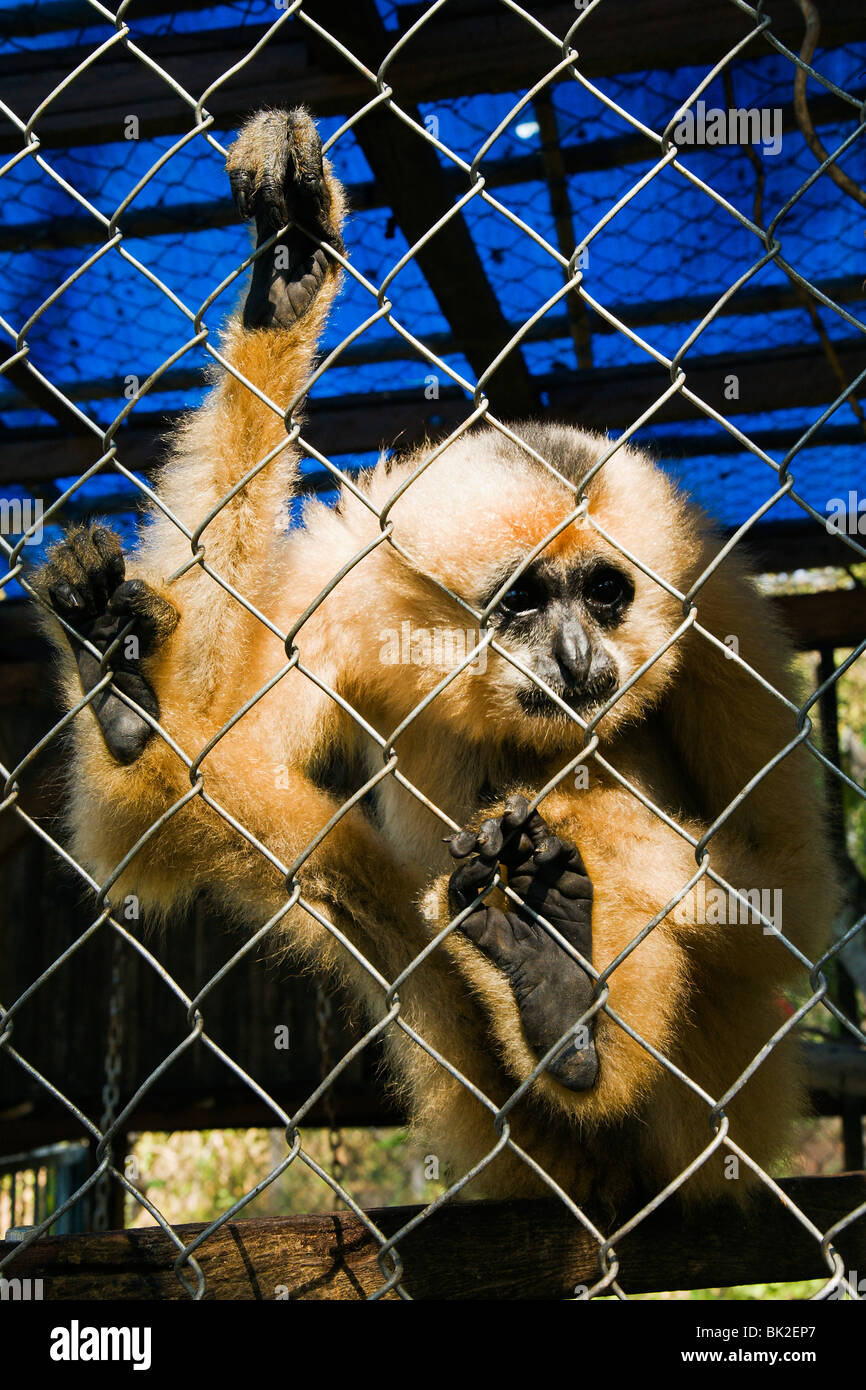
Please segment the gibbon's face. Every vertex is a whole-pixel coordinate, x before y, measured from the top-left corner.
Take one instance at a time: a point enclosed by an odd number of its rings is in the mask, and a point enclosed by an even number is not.
[[[524,664],[548,686],[569,708],[587,718],[612,697],[621,683],[621,664],[610,641],[622,624],[635,597],[635,585],[628,571],[603,556],[567,552],[559,561],[542,553],[504,593],[490,616],[505,649],[526,652]],[[522,711],[530,717],[568,721],[568,715],[547,692],[529,678],[515,689],[516,700]]]
[[[617,696],[598,727],[602,737],[656,705],[678,667],[677,643],[659,657],[626,693],[616,695],[640,667],[658,653],[683,620],[683,604],[626,557],[626,551],[683,592],[702,552],[700,517],[649,458],[624,446],[612,455],[586,487],[590,522],[580,517],[547,540],[576,509],[576,495],[567,482],[579,483],[609,445],[606,439],[564,427],[521,423],[513,429],[563,476],[565,483],[492,428],[458,440],[411,483],[390,512],[395,535],[423,572],[445,585],[475,610],[487,613],[498,645],[516,659],[513,663],[490,648],[436,696],[430,711],[475,740],[508,738],[540,749],[581,745],[582,728],[569,712],[586,722]],[[436,632],[462,626],[466,650],[482,636],[480,626],[426,583],[413,590],[405,570],[390,588],[394,608],[414,628],[426,626]],[[370,490],[382,505],[424,456],[416,454],[374,478]],[[401,680],[403,696],[413,699],[435,687],[445,672],[406,670]],[[544,546],[519,576],[514,573],[539,546]],[[534,676],[545,683],[566,709],[537,685]]]

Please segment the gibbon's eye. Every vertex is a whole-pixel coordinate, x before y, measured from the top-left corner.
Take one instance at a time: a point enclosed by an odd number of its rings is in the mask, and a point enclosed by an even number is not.
[[[603,610],[617,607],[632,597],[633,587],[629,579],[618,570],[612,567],[605,567],[594,572],[587,581],[584,590],[585,601],[594,607]]]
[[[508,616],[525,616],[537,612],[544,607],[547,600],[547,593],[544,587],[537,579],[524,575],[507,591],[500,601],[498,607]]]

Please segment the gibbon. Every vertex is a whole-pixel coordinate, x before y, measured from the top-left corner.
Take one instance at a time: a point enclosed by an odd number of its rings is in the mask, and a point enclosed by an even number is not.
[[[309,499],[300,526],[287,529],[285,506],[301,487],[292,422],[312,371],[319,337],[340,282],[344,197],[304,108],[254,115],[233,143],[226,164],[240,215],[255,220],[260,247],[243,309],[228,320],[220,350],[230,365],[179,429],[134,556],[101,524],[70,529],[36,578],[59,659],[67,709],[96,692],[72,722],[67,807],[71,850],[118,903],[131,893],[158,916],[206,891],[249,930],[274,918],[273,940],[303,966],[341,983],[374,1023],[395,1012],[384,1033],[394,1082],[415,1124],[465,1196],[539,1196],[555,1184],[573,1199],[616,1207],[662,1189],[722,1136],[682,1187],[694,1201],[745,1193],[752,1169],[777,1159],[803,1098],[796,1046],[785,1037],[737,1084],[786,1020],[780,990],[806,975],[828,927],[835,893],[820,798],[799,733],[787,642],[736,554],[699,581],[720,548],[709,521],[649,458],[624,444],[581,486],[610,441],[548,422],[477,428],[455,439],[424,468],[432,446],[381,463],[342,491],[336,507]],[[97,655],[112,645],[110,690]]]

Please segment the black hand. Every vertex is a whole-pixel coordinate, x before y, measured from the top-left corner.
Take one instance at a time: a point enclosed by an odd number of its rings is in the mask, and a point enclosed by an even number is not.
[[[538,812],[528,815],[528,803],[520,796],[510,800],[502,817],[485,821],[478,832],[464,831],[450,839],[451,855],[464,861],[454,870],[449,883],[449,904],[454,915],[476,902],[501,865],[509,885],[531,909],[545,918],[590,964],[592,953],[592,886],[576,845],[552,835]],[[591,978],[525,910],[514,907],[504,911],[481,900],[461,926],[484,954],[505,973],[514,991],[527,1040],[534,1051],[544,1055],[592,1003],[593,986]],[[549,1072],[571,1090],[584,1090],[594,1085],[599,1071],[591,1020],[587,1020],[548,1065]]]
[[[159,705],[154,690],[140,670],[140,659],[156,649],[175,627],[179,617],[175,608],[140,579],[125,580],[125,564],[119,540],[106,526],[72,527],[61,543],[52,550],[35,586],[58,615],[103,653],[131,621],[134,625],[109,660],[114,684],[153,717],[159,719]],[[139,757],[152,733],[150,725],[107,688],[91,702],[109,751],[120,762],[127,765]],[[84,692],[89,694],[103,677],[99,662],[87,649],[75,643],[75,653]]]
[[[321,142],[314,121],[302,107],[288,112],[263,111],[249,121],[229,150],[227,168],[235,202],[241,218],[255,218],[258,247],[291,220],[301,225],[291,228],[254,262],[252,278],[244,309],[245,328],[291,328],[309,309],[329,270],[329,256],[309,238],[307,232],[342,251],[342,238],[332,219],[331,195],[323,164]]]

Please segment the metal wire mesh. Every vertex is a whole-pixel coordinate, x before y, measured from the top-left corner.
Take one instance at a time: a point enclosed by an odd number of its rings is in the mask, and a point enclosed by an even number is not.
[[[342,264],[356,302],[367,301],[368,310],[348,337],[330,347],[301,393],[338,375],[365,334],[383,323],[405,344],[405,355],[419,357],[439,378],[461,389],[467,401],[462,417],[443,443],[430,448],[419,474],[477,421],[483,420],[511,441],[517,437],[492,411],[485,391],[495,370],[509,355],[531,347],[541,327],[556,313],[576,315],[588,311],[632,361],[652,361],[669,374],[669,386],[604,452],[592,471],[600,470],[619,448],[653,420],[668,400],[678,395],[749,453],[772,481],[772,491],[762,506],[739,518],[738,528],[688,593],[680,593],[626,551],[627,558],[682,604],[682,623],[669,642],[646,663],[647,668],[690,629],[718,648],[719,640],[700,624],[700,597],[703,586],[728,555],[774,505],[782,499],[821,526],[827,521],[798,490],[793,469],[798,455],[858,390],[866,373],[841,386],[837,396],[779,460],[691,388],[686,358],[693,343],[729,312],[729,302],[766,266],[776,267],[794,286],[857,334],[866,333],[866,326],[853,310],[829,296],[784,256],[781,229],[822,177],[835,169],[866,131],[866,112],[860,100],[778,40],[765,7],[732,0],[732,5],[749,21],[743,36],[729,51],[719,52],[713,68],[701,70],[688,97],[659,130],[636,114],[629,84],[595,84],[582,73],[579,57],[582,29],[604,0],[578,7],[568,32],[553,33],[527,9],[508,0],[499,7],[518,19],[549,49],[549,67],[517,101],[502,100],[500,118],[493,128],[478,131],[474,148],[454,149],[435,132],[435,123],[418,121],[403,105],[389,82],[390,71],[404,48],[417,40],[448,0],[433,2],[398,36],[375,72],[347,48],[297,0],[280,7],[264,33],[240,61],[200,91],[187,89],[170,70],[152,57],[146,39],[139,40],[127,0],[114,12],[97,0],[87,0],[94,19],[112,25],[110,37],[93,45],[89,53],[30,114],[2,107],[3,121],[17,133],[18,146],[0,169],[0,179],[10,178],[25,160],[35,165],[43,178],[59,186],[77,205],[82,218],[92,224],[93,250],[73,254],[70,266],[55,290],[18,323],[0,319],[9,349],[0,374],[22,368],[41,391],[63,405],[99,445],[100,458],[55,499],[40,519],[45,526],[70,503],[84,484],[98,475],[115,474],[165,511],[165,505],[124,463],[121,427],[131,412],[147,402],[148,393],[174,383],[183,388],[178,372],[201,352],[263,400],[261,389],[243,378],[215,345],[210,315],[218,299],[248,272],[252,256],[230,267],[214,265],[212,290],[202,303],[187,303],[144,255],[131,248],[125,227],[139,212],[133,201],[162,170],[182,161],[204,140],[223,158],[226,151],[208,106],[217,92],[258,55],[287,24],[298,24],[329,48],[336,63],[346,65],[367,84],[369,99],[335,128],[325,141],[326,152],[352,140],[354,128],[370,110],[381,108],[434,150],[456,186],[453,207],[389,265],[370,266],[363,274],[351,251],[343,258],[329,247],[323,248]],[[448,933],[458,930],[465,912],[455,919],[397,979],[385,979],[304,894],[304,865],[338,820],[384,779],[394,779],[441,819],[444,834],[461,828],[411,784],[400,768],[399,737],[486,647],[534,678],[498,640],[488,621],[499,593],[484,611],[469,610],[484,636],[389,737],[375,731],[303,661],[302,621],[283,633],[230,584],[209,561],[201,538],[213,511],[192,530],[172,518],[189,543],[189,559],[183,570],[197,566],[285,645],[286,661],[279,678],[294,669],[339,703],[381,750],[381,769],[362,785],[292,864],[284,863],[245,826],[237,822],[209,789],[205,758],[211,747],[233,729],[266,693],[264,689],[237,711],[207,748],[188,754],[176,744],[172,731],[143,713],[159,738],[164,738],[189,769],[189,790],[160,820],[161,825],[195,797],[210,807],[252,851],[265,857],[292,885],[285,904],[274,918],[260,926],[216,974],[191,998],[160,962],[158,946],[139,940],[109,908],[107,893],[158,825],[137,841],[104,882],[98,884],[43,824],[20,805],[20,785],[25,773],[45,749],[112,683],[109,665],[100,684],[80,700],[16,766],[3,768],[4,786],[0,813],[17,819],[31,834],[40,838],[93,895],[98,908],[90,926],[15,999],[3,1008],[0,1042],[8,1057],[70,1111],[97,1147],[97,1168],[63,1204],[59,1212],[67,1211],[90,1190],[107,1181],[121,1186],[133,1201],[142,1205],[177,1249],[176,1274],[193,1298],[203,1297],[206,1281],[195,1255],[213,1233],[242,1211],[250,1201],[294,1163],[306,1164],[347,1208],[354,1212],[377,1243],[383,1282],[375,1297],[401,1289],[400,1243],[419,1223],[435,1219],[436,1211],[454,1196],[505,1147],[533,1169],[551,1193],[599,1244],[599,1279],[582,1297],[610,1292],[625,1297],[617,1281],[619,1266],[617,1249],[627,1235],[674,1194],[717,1149],[735,1155],[787,1208],[821,1247],[828,1275],[819,1297],[828,1297],[843,1289],[852,1297],[858,1297],[833,1243],[842,1231],[863,1215],[866,1206],[854,1210],[829,1230],[820,1230],[729,1135],[726,1107],[764,1059],[820,1002],[859,1043],[866,1043],[866,1036],[839,1008],[828,992],[828,967],[864,927],[865,918],[852,924],[844,938],[833,942],[818,960],[808,960],[763,913],[756,914],[763,927],[776,933],[809,975],[811,996],[783,1023],[725,1097],[706,1095],[693,1079],[639,1036],[609,1005],[608,980],[625,955],[634,949],[675,904],[668,905],[603,973],[592,971],[596,984],[592,1007],[574,1022],[575,1030],[602,1010],[707,1106],[708,1140],[705,1150],[630,1220],[606,1234],[513,1139],[509,1114],[561,1046],[561,1038],[530,1075],[502,1107],[485,1096],[401,1016],[400,986]],[[346,1179],[324,1169],[304,1148],[302,1127],[308,1113],[355,1057],[388,1029],[400,1029],[485,1106],[491,1119],[490,1151],[475,1169],[463,1174],[389,1239],[354,1200]],[[320,1086],[296,1114],[288,1115],[234,1056],[229,1056],[207,1032],[208,997],[217,985],[296,905],[305,910],[366,968],[382,988],[382,1011],[351,1050],[328,1068]],[[186,1244],[156,1206],[134,1186],[112,1155],[112,1140],[127,1130],[144,1095],[166,1074],[181,1054],[191,1047],[207,1048],[265,1103],[286,1134],[286,1154],[264,1179],[216,1217],[195,1239]],[[15,1048],[14,1019],[44,984],[96,933],[110,932],[125,952],[135,952],[163,981],[185,1011],[189,1031],[181,1043],[146,1077],[135,1094],[119,1109],[116,1094],[99,1124],[67,1098],[64,1079],[44,1076]],[[802,158],[802,180],[775,212],[763,215],[759,201],[750,217],[695,173],[673,137],[677,124],[717,76],[731,72],[731,64],[747,51],[752,57],[758,46],[775,53],[790,82],[799,69],[821,90],[846,105],[855,124],[822,159]],[[587,290],[584,268],[586,252],[603,254],[603,233],[615,218],[628,216],[630,206],[650,184],[673,179],[708,200],[730,221],[731,228],[751,250],[750,263],[727,279],[692,330],[667,355],[627,323],[623,316]],[[495,360],[478,373],[433,349],[426,333],[413,316],[413,301],[394,292],[394,282],[453,217],[481,213],[501,221],[504,243],[518,240],[558,268],[561,286],[541,303],[526,303],[522,319]],[[493,194],[484,173],[495,142],[519,117],[563,81],[573,84],[621,130],[623,124],[655,149],[656,155],[635,178],[627,163],[618,166],[615,199],[595,195],[578,244],[564,248],[551,227],[542,235],[531,204],[519,214],[505,195]],[[62,296],[74,292],[78,281],[104,258],[121,258],[126,273],[145,279],[153,289],[154,302],[166,302],[187,326],[184,334],[154,345],[152,370],[120,410],[106,421],[74,400],[42,371],[29,345],[45,312]],[[143,65],[189,109],[188,125],[181,136],[168,142],[156,162],[142,171],[130,192],[109,212],[103,211],[58,170],[58,161],[44,151],[39,135],[41,123],[63,92],[108,53],[121,48]],[[586,745],[533,800],[537,806],[554,787],[566,782],[581,764],[597,759],[608,774],[681,835],[695,852],[696,870],[677,900],[703,878],[718,885],[748,908],[741,894],[720,876],[710,860],[711,841],[735,808],[733,802],[698,842],[689,836],[601,756],[593,728],[623,692],[619,689],[588,726]],[[796,715],[798,734],[752,781],[756,786],[778,762],[801,744],[808,748],[830,778],[842,779],[850,792],[863,799],[863,789],[831,763],[814,740],[811,711],[829,685],[839,680],[866,648],[864,641],[800,709],[794,706],[738,655],[732,658],[764,690]],[[284,441],[259,462],[263,469],[279,451],[294,445],[351,491],[353,478],[317,447],[315,430],[308,431],[293,415],[301,395],[285,410],[269,399],[264,402],[287,427]],[[320,591],[315,607],[337,588],[345,574],[379,546],[400,548],[389,516],[395,497],[377,515],[379,529],[375,539]],[[32,594],[25,562],[28,531],[15,545],[0,537],[8,566],[2,585],[16,583]],[[557,528],[558,532],[580,516],[623,553],[616,536],[603,531],[577,491],[572,512]],[[854,535],[841,535],[852,562],[866,559],[866,550]],[[31,1231],[23,1245],[35,1242],[57,1217],[56,1212]],[[562,949],[581,962],[576,950],[547,924]],[[355,487],[355,494],[365,507],[371,505]],[[521,904],[513,889],[504,887],[510,898]],[[232,492],[221,499],[218,510],[231,500]],[[567,339],[571,330],[566,324],[559,335]],[[80,389],[78,398],[87,400],[87,388]]]

